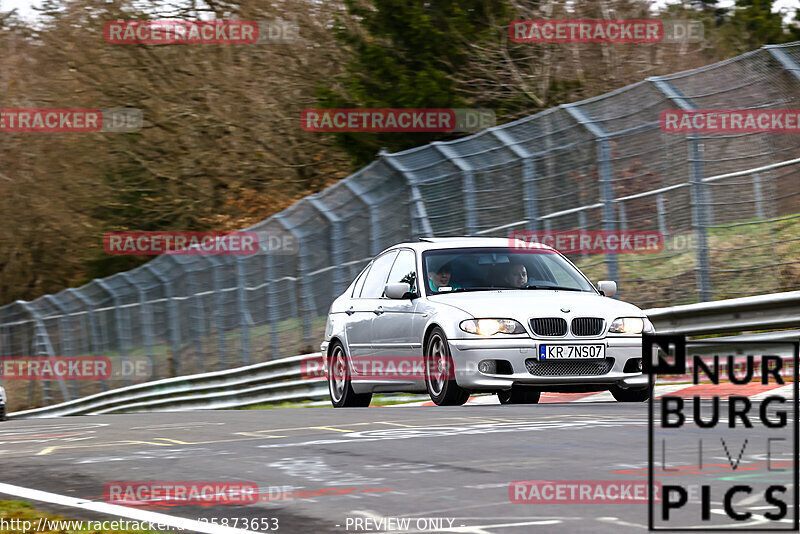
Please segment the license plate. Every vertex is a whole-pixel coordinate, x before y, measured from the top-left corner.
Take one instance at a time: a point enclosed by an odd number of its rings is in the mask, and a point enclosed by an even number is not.
[[[587,344],[577,345],[539,345],[539,360],[585,359],[601,359],[605,358],[605,345],[591,345]]]

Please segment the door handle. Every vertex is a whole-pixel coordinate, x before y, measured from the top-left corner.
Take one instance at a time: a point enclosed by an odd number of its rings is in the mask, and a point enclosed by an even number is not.
[[[377,315],[380,315],[384,313],[383,307],[381,306],[372,311]]]
[[[351,314],[352,316],[355,312],[354,307],[352,306],[348,309],[347,309],[345,313],[350,316]]]

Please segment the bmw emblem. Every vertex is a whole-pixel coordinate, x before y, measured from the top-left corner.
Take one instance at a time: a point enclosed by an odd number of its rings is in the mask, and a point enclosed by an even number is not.
[[[570,311],[570,309],[565,307],[563,307],[559,310],[562,311],[564,313],[569,313]]]

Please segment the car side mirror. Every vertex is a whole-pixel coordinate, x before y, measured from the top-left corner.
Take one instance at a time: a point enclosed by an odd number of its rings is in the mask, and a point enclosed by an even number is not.
[[[385,285],[384,294],[391,299],[407,299],[414,298],[416,295],[412,293],[410,284],[405,282],[401,282],[399,283],[389,283]]]
[[[601,294],[607,297],[613,297],[617,292],[617,285],[615,281],[599,281],[597,284],[597,288]]]

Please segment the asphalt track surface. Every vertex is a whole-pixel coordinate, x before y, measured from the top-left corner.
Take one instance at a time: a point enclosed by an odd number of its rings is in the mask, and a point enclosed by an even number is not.
[[[147,505],[145,509],[191,519],[234,518],[277,518],[280,533],[375,532],[460,532],[473,533],[572,532],[612,533],[648,531],[647,504],[549,504],[511,503],[508,485],[519,480],[577,481],[584,480],[648,481],[648,404],[600,403],[555,403],[523,406],[473,405],[458,407],[404,407],[356,409],[321,408],[158,413],[28,420],[0,423],[0,483],[102,502],[105,483],[116,481],[248,481],[257,483],[262,493],[259,502],[249,505],[179,506]],[[718,466],[714,480],[727,484],[743,476],[749,481],[776,480],[763,461],[765,444],[756,439],[740,454],[743,439],[738,429],[723,428],[708,435],[704,463]],[[664,466],[696,466],[698,459],[694,445],[672,441]],[[733,500],[739,510],[750,509],[756,516],[737,525],[742,532],[757,525],[766,505],[757,497],[743,495]],[[97,513],[45,503],[33,503],[39,508],[77,519],[110,519]],[[736,471],[714,445],[722,435],[727,440],[733,462],[741,458]],[[792,460],[791,448],[775,441],[772,452],[773,461]],[[724,519],[720,494],[712,495],[712,522]],[[411,518],[409,529],[378,521],[388,518]],[[709,526],[688,512],[681,516],[694,526]],[[791,519],[771,525],[792,528]],[[797,511],[789,498],[789,518]],[[787,480],[792,491],[791,468]],[[680,480],[690,482],[691,472]]]

